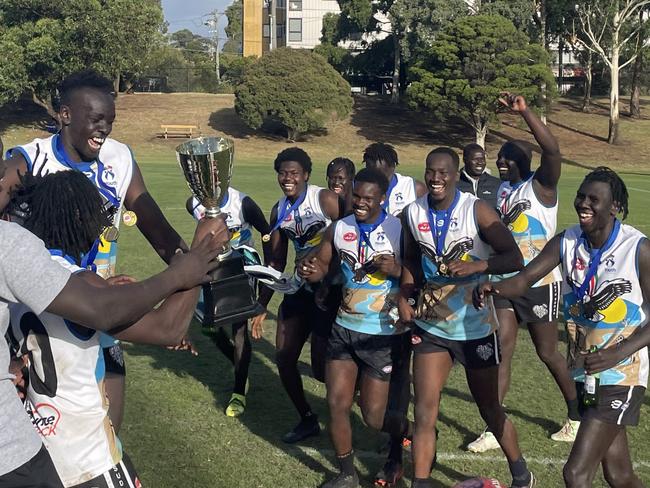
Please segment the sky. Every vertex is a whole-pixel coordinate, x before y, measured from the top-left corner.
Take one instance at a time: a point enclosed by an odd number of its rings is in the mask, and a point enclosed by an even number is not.
[[[174,32],[183,29],[188,29],[196,34],[206,36],[210,36],[210,32],[204,23],[207,19],[206,15],[215,10],[219,12],[224,12],[226,7],[232,3],[232,0],[162,0],[162,5],[165,19],[169,24],[169,32]],[[224,37],[223,29],[227,23],[225,15],[220,18],[219,25],[220,37]]]

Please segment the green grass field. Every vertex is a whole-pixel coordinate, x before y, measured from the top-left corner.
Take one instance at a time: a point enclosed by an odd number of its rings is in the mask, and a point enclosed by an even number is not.
[[[120,436],[147,487],[314,488],[334,472],[332,447],[326,432],[298,446],[285,446],[279,439],[298,419],[282,388],[274,364],[274,322],[269,317],[264,339],[254,343],[247,411],[238,419],[227,418],[223,412],[232,390],[232,368],[196,323],[190,332],[201,354],[197,358],[156,347],[126,345],[128,380],[126,417]],[[232,108],[205,108],[206,103],[222,103],[223,97],[175,95],[163,100],[185,110],[182,117],[170,108],[146,107],[163,96],[121,98],[118,102],[118,117],[114,137],[132,144],[150,190],[175,228],[189,241],[195,225],[183,207],[189,193],[174,159],[174,141],[162,141],[153,136],[158,123],[191,120],[194,109],[203,129],[209,116],[212,131],[236,138],[238,155],[235,167],[234,186],[252,196],[267,213],[280,194],[271,164],[276,153],[288,145],[285,141],[252,135],[221,122],[220,115],[231,117]],[[518,429],[521,447],[543,488],[562,487],[561,469],[571,446],[552,442],[548,436],[559,428],[566,414],[563,400],[549,373],[537,358],[526,330],[521,331],[514,361],[512,388],[506,400],[509,414]],[[441,488],[471,476],[492,475],[507,483],[510,479],[505,459],[498,450],[482,455],[469,454],[463,449],[484,427],[466,386],[463,371],[455,367],[444,392],[440,418],[439,463],[432,475]],[[555,127],[565,156],[573,162],[609,164],[634,171],[623,175],[630,191],[630,223],[650,233],[650,178],[647,158],[648,118],[639,122],[626,121],[626,139],[635,141],[623,147],[609,147],[589,134],[583,135]],[[371,140],[389,140],[403,128],[404,118],[393,124],[375,124],[357,108],[349,124],[339,125],[326,136],[301,143],[316,159],[312,183],[323,184],[326,158],[340,154],[350,155],[358,162],[362,148]],[[163,265],[135,228],[124,228],[120,240],[119,270],[142,278],[161,270]],[[357,410],[352,423],[363,487],[371,486],[372,477],[384,462],[378,451],[386,439],[364,428]],[[439,139],[429,140],[430,132],[413,133],[413,137],[395,140],[403,162],[400,172],[421,178],[423,156]],[[650,484],[650,456],[644,447],[650,431],[650,403],[646,399],[639,427],[629,430],[633,459],[641,479]],[[585,171],[567,163],[561,180],[558,230],[576,222],[571,200]],[[310,377],[308,344],[301,357],[306,393],[324,428],[328,418],[324,386]],[[564,108],[554,118],[586,132],[602,132],[603,114],[582,115]],[[6,147],[35,137],[31,124],[22,120],[16,124],[0,124]],[[493,135],[489,140],[491,167],[502,136]],[[521,138],[521,128],[506,126],[503,131]],[[276,296],[269,309],[275,313],[279,300]],[[454,147],[470,142],[465,134]],[[599,476],[594,486],[605,486]]]

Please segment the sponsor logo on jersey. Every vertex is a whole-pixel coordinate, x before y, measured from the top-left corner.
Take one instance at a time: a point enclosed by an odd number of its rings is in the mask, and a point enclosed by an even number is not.
[[[586,269],[586,264],[584,260],[582,258],[578,257],[579,258],[576,258],[574,265],[576,269],[582,271]]]
[[[115,173],[113,170],[112,166],[108,165],[107,166],[106,165],[102,174],[102,178],[103,182],[107,184],[108,186],[115,187],[117,184]]]
[[[422,342],[422,338],[420,336],[413,334],[411,338],[411,341],[412,345],[416,345],[421,343]]]
[[[357,238],[357,237],[356,233],[352,232],[348,232],[343,235],[343,239],[347,242],[352,242],[356,240]]]
[[[430,231],[430,227],[428,222],[422,222],[418,224],[418,230],[422,232],[426,232]]]
[[[33,405],[28,401],[25,406],[28,414],[30,415],[33,425],[42,436],[47,437],[52,435],[56,435],[56,428],[61,416],[59,411],[52,405],[45,403],[41,403]]]
[[[390,374],[392,371],[392,365],[387,365],[382,368],[382,372],[387,373],[385,374]]]

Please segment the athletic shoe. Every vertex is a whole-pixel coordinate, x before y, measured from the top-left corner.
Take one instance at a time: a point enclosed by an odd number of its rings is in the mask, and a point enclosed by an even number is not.
[[[529,483],[525,485],[512,485],[511,488],[533,488],[537,486],[537,481],[532,472],[530,472],[531,478]]]
[[[244,413],[246,405],[246,398],[244,395],[233,393],[231,396],[230,400],[225,412],[228,417],[236,417]]]
[[[485,451],[501,448],[496,438],[493,433],[486,429],[476,440],[467,445],[467,450],[471,452],[478,453],[487,452]]]
[[[555,441],[562,442],[574,442],[577,435],[578,430],[580,426],[580,421],[575,421],[567,419],[565,423],[559,431],[551,435],[551,439]]]
[[[349,474],[339,473],[336,477],[322,485],[321,488],[359,488],[359,479],[355,469],[355,471],[353,474]]]
[[[374,485],[377,488],[390,488],[395,487],[397,483],[403,476],[403,468],[402,464],[394,460],[388,459],[379,473],[375,476]]]
[[[304,418],[289,432],[282,437],[283,442],[292,444],[300,441],[308,437],[318,435],[320,432],[320,428],[317,415],[313,414]]]

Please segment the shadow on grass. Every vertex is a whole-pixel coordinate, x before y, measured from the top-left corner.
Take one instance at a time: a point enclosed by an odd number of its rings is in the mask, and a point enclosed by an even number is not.
[[[549,123],[556,126],[569,131],[603,142],[607,142],[607,138],[597,135],[586,132],[559,122],[548,118],[547,121]]]

